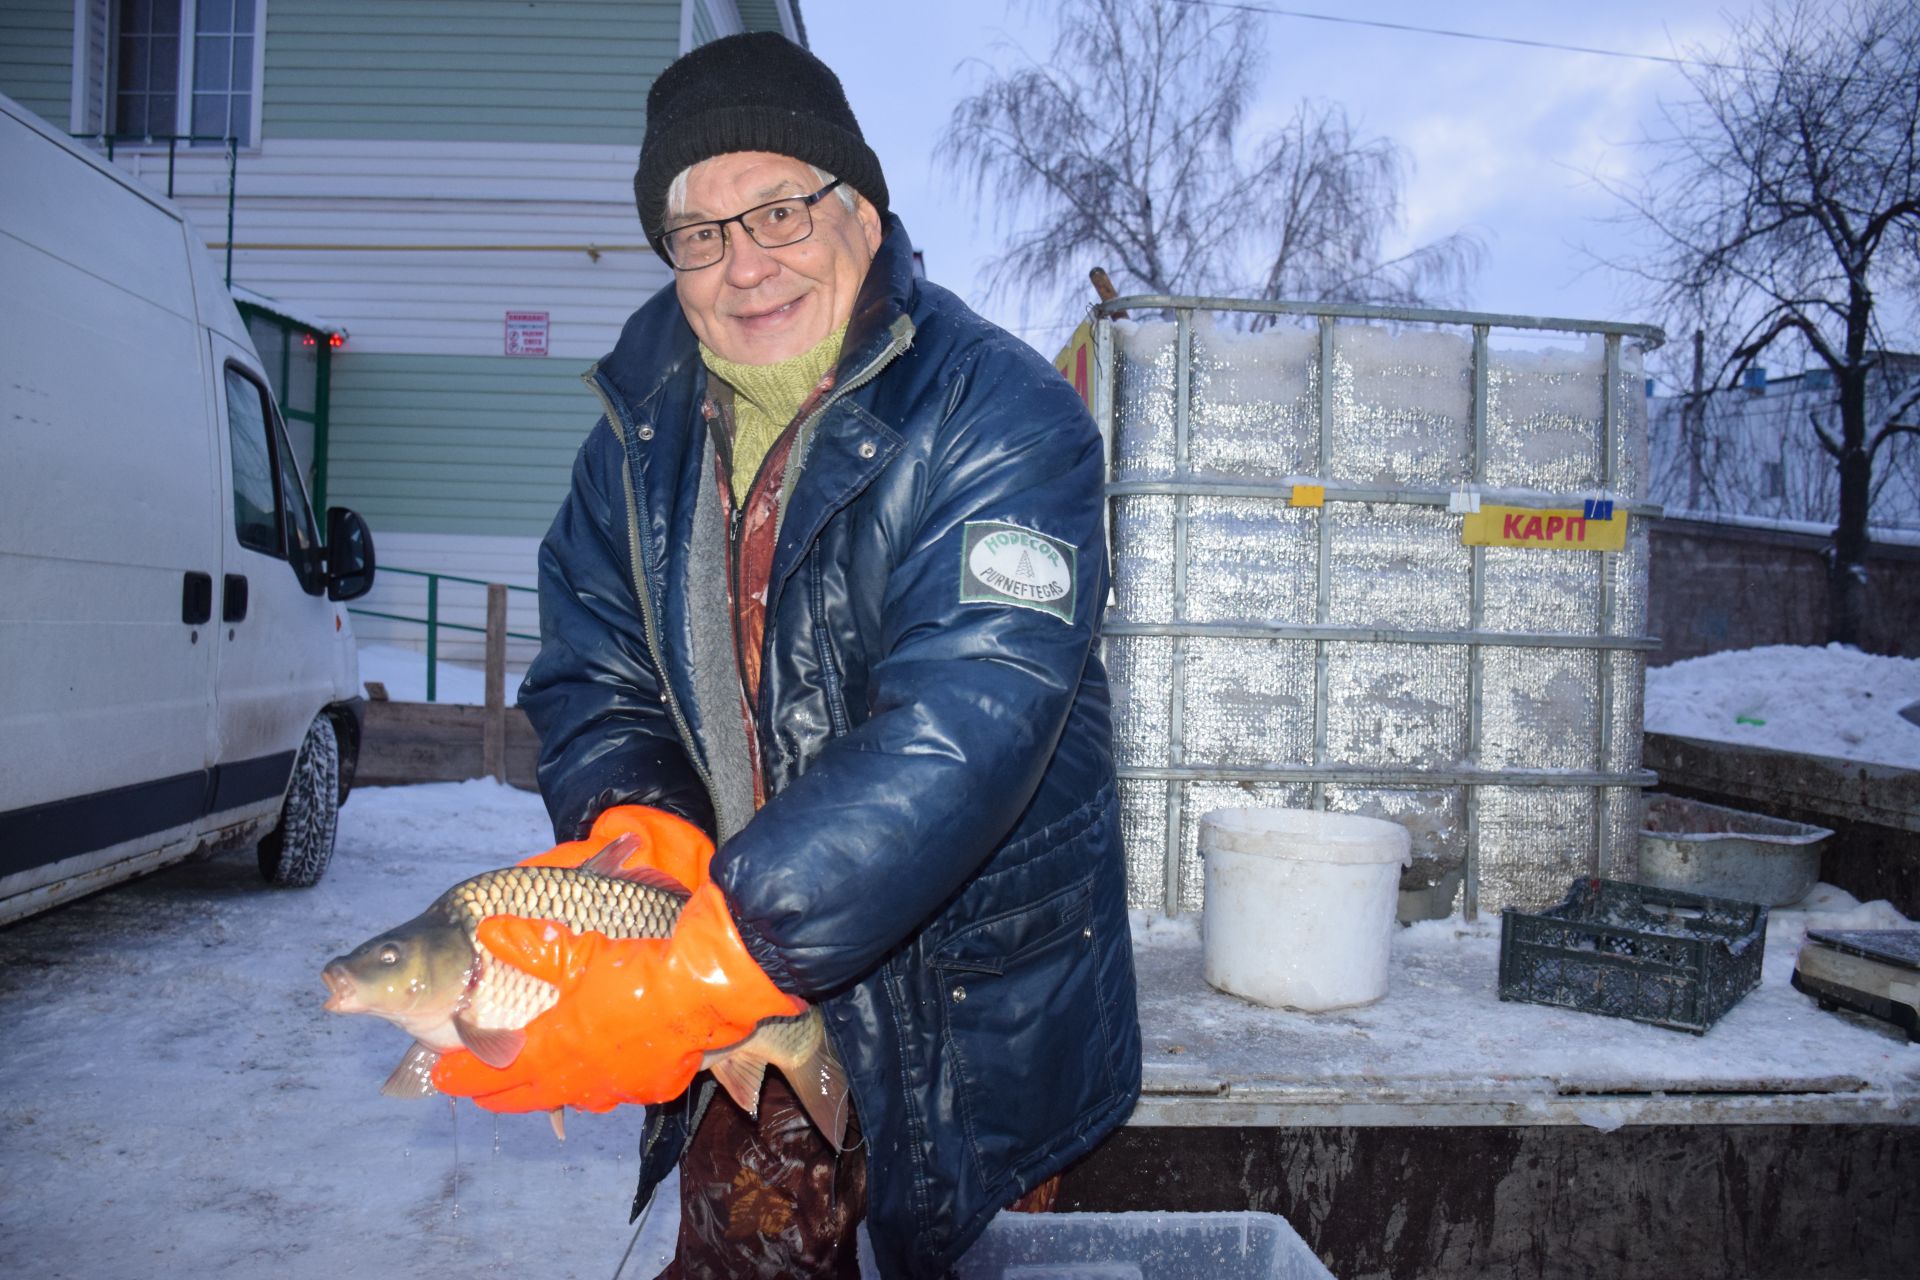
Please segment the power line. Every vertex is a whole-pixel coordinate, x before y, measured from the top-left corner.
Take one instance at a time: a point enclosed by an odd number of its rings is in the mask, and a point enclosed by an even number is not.
[[[1458,39],[1644,61],[1676,66],[1698,66],[1723,69],[1721,64],[1702,62],[1671,56],[1639,53],[1531,39],[1321,13],[1227,0],[1188,0],[1189,3],[1216,8],[1421,34],[1435,35]]]
[[[1821,70],[1804,71],[1778,66],[1759,66],[1627,51],[1524,38],[1314,12],[1234,0],[1180,0],[1198,6],[1270,16],[1286,17],[1472,41],[1649,62],[1676,67],[1731,72],[1749,76],[1833,80],[1835,74]],[[1859,71],[1857,67],[1848,73],[1852,79],[1871,83],[1905,85],[1910,80],[1897,75],[1880,75]]]

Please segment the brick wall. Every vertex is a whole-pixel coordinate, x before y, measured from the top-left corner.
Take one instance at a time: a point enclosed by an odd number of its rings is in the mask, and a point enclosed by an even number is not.
[[[1817,645],[1826,643],[1826,539],[1823,535],[1691,520],[1666,519],[1652,529],[1648,628],[1664,645],[1650,660],[1658,666],[1709,653],[1774,644]],[[1920,546],[1877,543],[1869,557],[1866,651],[1908,657],[1920,656]]]

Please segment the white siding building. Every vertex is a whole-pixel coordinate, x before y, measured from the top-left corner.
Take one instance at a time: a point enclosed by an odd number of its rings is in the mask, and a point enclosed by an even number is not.
[[[1694,411],[1691,396],[1655,397],[1649,401],[1651,497],[1664,505],[1669,515],[1689,515],[1830,531],[1838,519],[1838,473],[1834,459],[1823,450],[1811,423],[1817,418],[1829,432],[1838,435],[1838,412],[1831,375],[1825,368],[1774,379],[1758,368],[1742,388],[1711,390]],[[1870,526],[1881,534],[1920,535],[1920,438],[1897,434],[1885,441],[1874,464]],[[1886,380],[1876,380],[1867,404],[1870,435],[1920,376],[1920,356],[1885,353]]]

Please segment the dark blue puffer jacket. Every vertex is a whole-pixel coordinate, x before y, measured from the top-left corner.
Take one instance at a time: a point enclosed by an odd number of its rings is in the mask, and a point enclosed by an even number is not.
[[[543,648],[519,696],[541,737],[540,781],[560,839],[576,838],[611,803],[653,804],[690,818],[723,841],[712,866],[750,951],[780,986],[819,1004],[851,1080],[869,1167],[869,1234],[887,1275],[939,1276],[1000,1208],[1084,1153],[1125,1118],[1139,1091],[1140,1051],[1113,771],[1108,690],[1096,643],[1106,592],[1101,440],[1073,390],[1043,359],[942,289],[914,279],[906,231],[893,218],[856,303],[831,399],[796,445],[803,464],[785,505],[771,574],[757,735],[770,798],[756,816],[741,776],[745,740],[723,596],[716,596],[711,447],[700,411],[707,375],[670,286],[632,316],[615,350],[588,376],[607,409],[580,452],[569,494],[540,552]],[[687,1102],[651,1109],[640,1201],[678,1157],[691,1119]]]

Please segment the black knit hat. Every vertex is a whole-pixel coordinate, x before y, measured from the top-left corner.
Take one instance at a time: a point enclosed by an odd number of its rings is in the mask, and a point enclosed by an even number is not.
[[[810,52],[775,32],[754,32],[714,40],[677,59],[658,76],[648,95],[646,131],[633,186],[643,231],[656,238],[664,225],[666,193],[674,178],[688,167],[723,153],[754,151],[786,155],[829,172],[868,199],[884,217],[888,207],[888,192],[877,156],[867,145],[836,75]]]

